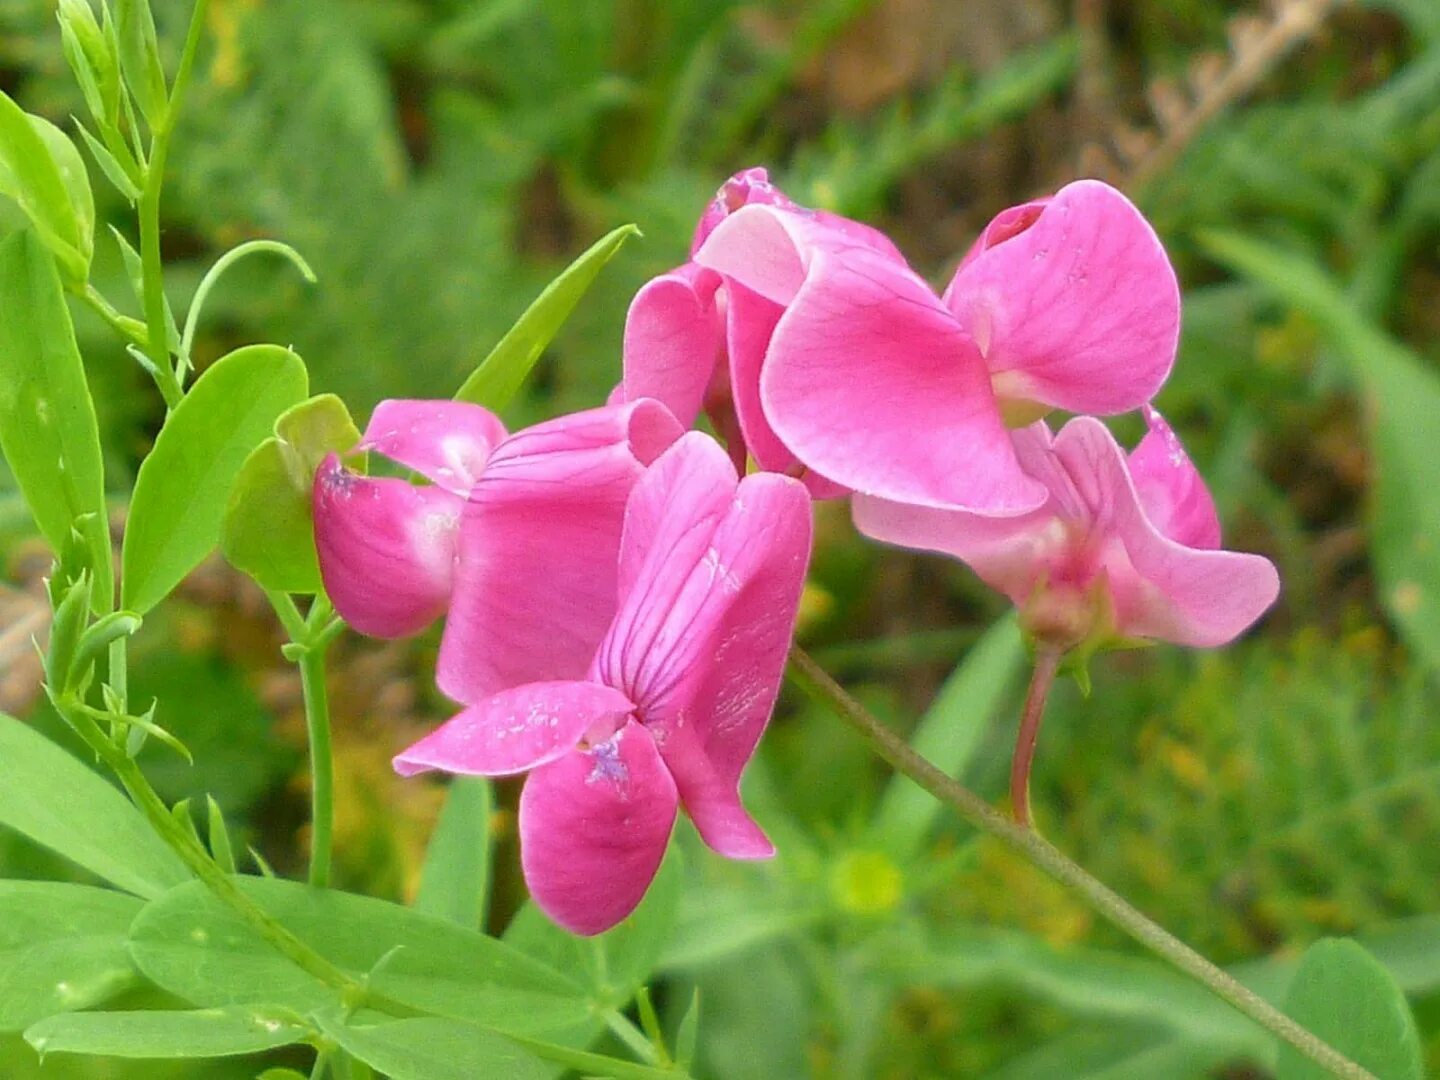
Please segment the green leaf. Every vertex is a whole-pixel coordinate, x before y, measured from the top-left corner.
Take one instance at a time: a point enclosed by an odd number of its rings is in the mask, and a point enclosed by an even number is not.
[[[594,1001],[603,1007],[623,1007],[655,969],[677,921],[683,874],[681,854],[676,846],[672,845],[647,893],[634,912],[613,929],[590,938],[579,938],[557,927],[530,902],[522,907],[505,931],[505,941],[559,971],[570,972],[584,981]]]
[[[639,235],[639,229],[631,223],[612,231],[593,245],[547,286],[456,393],[456,399],[477,403],[497,412],[503,409],[518,391],[536,362],[603,268],[631,236]]]
[[[130,1011],[76,1013],[51,1017],[29,1027],[24,1037],[41,1055],[62,1052],[140,1059],[208,1058],[255,1053],[306,1040],[311,1032],[302,1019],[286,1010],[252,1006],[192,1011]]]
[[[1309,260],[1236,235],[1207,233],[1201,242],[1217,259],[1304,312],[1348,363],[1368,402],[1376,473],[1371,504],[1374,555],[1383,601],[1407,641],[1433,669],[1440,670],[1440,506],[1440,459],[1434,453],[1440,422],[1440,379],[1415,355],[1367,320],[1339,287]]]
[[[1301,1025],[1382,1080],[1422,1080],[1423,1069],[1419,1037],[1406,1000],[1388,971],[1358,943],[1344,939],[1324,939],[1311,946],[1306,952],[1285,1000],[1285,1011]],[[1330,1073],[1285,1043],[1280,1049],[1277,1080],[1328,1080]]]
[[[0,1010],[0,1031],[20,1031],[38,1020],[57,1013],[92,1006],[137,983],[138,976],[126,950],[126,933],[142,905],[139,900],[113,891],[77,884],[35,881],[0,881]]]
[[[347,1052],[394,1080],[472,1080],[477,1077],[502,1077],[511,1080],[546,1080],[554,1071],[512,1041],[475,1023],[437,1018],[417,1018],[366,1026],[351,1026],[322,1016],[318,1021],[323,1032]]]
[[[164,116],[168,107],[168,94],[153,19],[148,0],[116,0],[116,20],[118,33],[120,66],[133,98],[153,130]]]
[[[275,423],[275,435],[261,443],[244,461],[229,497],[222,529],[221,546],[227,560],[268,589],[313,594],[322,588],[314,541],[311,490],[314,473],[327,454],[351,449],[362,437],[341,399],[329,393],[308,399],[283,413]]]
[[[88,274],[88,257],[83,254],[80,225],[70,193],[73,177],[69,182],[52,153],[50,141],[34,118],[25,112],[0,90],[0,194],[14,199],[31,222],[39,236],[60,262],[71,281],[84,281]]]
[[[253,345],[238,349],[217,361],[198,380],[169,417],[137,475],[122,555],[122,590],[125,608],[143,614],[166,596],[218,543],[230,493],[247,455],[267,437],[279,415],[304,398],[308,380],[303,363],[295,353],[275,345]]]
[[[553,1038],[589,1019],[581,987],[563,975],[499,941],[469,929],[383,901],[309,887],[285,880],[238,877],[235,883],[266,912],[325,957],[357,978],[367,977],[375,991],[418,1009],[453,1018],[482,1022],[499,1030]],[[142,972],[159,986],[196,1005],[268,1004],[285,1006],[302,1013],[338,1004],[336,992],[280,955],[249,926],[199,882],[180,887],[146,907],[131,928],[131,953]]]
[[[89,0],[59,0],[58,16],[62,32],[62,42],[67,61],[81,86],[87,105],[97,120],[113,128],[118,118],[119,104],[119,73],[107,39],[96,19]]]
[[[87,268],[93,256],[94,244],[95,206],[88,173],[79,149],[63,131],[43,118],[31,116],[31,122],[44,143],[59,173],[76,222],[78,250]]]
[[[133,205],[140,199],[141,192],[123,164],[82,124],[76,125],[84,141],[104,174],[122,195]]]
[[[1005,617],[976,642],[939,691],[911,738],[912,748],[949,775],[962,774],[986,733],[986,723],[1011,687],[1027,656],[1013,615]],[[900,862],[916,855],[942,810],[940,802],[905,778],[896,775],[884,792],[874,823],[887,842],[887,853]]]
[[[472,928],[483,926],[487,906],[490,876],[491,844],[490,821],[494,806],[491,783],[483,778],[457,777],[451,783],[446,802],[427,849],[415,906],[417,910]]]
[[[98,425],[75,336],[54,262],[34,233],[23,229],[0,242],[0,446],[39,528],[56,552],[64,549],[77,522],[85,538],[95,585],[91,604],[97,612],[108,610],[113,597],[113,573]]]
[[[177,856],[156,835],[137,809],[98,774],[18,720],[0,713],[0,825],[7,826],[125,890],[149,899],[188,879],[189,874]]]

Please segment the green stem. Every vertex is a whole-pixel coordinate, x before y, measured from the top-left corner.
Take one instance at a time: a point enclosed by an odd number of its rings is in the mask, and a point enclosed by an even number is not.
[[[117,309],[91,284],[87,282],[83,287],[72,287],[71,291],[89,307],[116,333],[130,343],[143,349],[147,347],[146,329],[144,324],[123,314]]]
[[[1194,978],[1252,1020],[1331,1073],[1346,1080],[1377,1080],[1372,1074],[1330,1046],[1141,913],[1033,831],[1010,820],[970,790],[931,764],[843,689],[799,647],[791,647],[790,675],[808,692],[856,729],[886,762],[941,801],[957,810],[964,818],[1084,897],[1098,913],[1188,976]]]
[[[1029,795],[1029,783],[1035,749],[1047,699],[1062,658],[1061,650],[1046,646],[1037,652],[1033,674],[1025,699],[1018,731],[1010,778],[1010,790],[1012,809],[1017,823],[1026,828],[1032,828]]]
[[[310,751],[312,782],[312,821],[309,884],[325,888],[329,882],[332,852],[333,818],[333,764],[324,653],[321,649],[306,647],[301,655],[299,661]]]

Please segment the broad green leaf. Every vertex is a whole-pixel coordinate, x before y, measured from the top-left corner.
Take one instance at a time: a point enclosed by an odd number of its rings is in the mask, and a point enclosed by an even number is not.
[[[963,773],[985,734],[987,722],[1012,685],[1027,656],[1015,618],[1010,615],[995,625],[974,645],[941,688],[910,739],[913,749],[951,776]],[[887,842],[887,852],[900,862],[916,854],[943,808],[935,798],[903,777],[897,776],[889,782],[877,812],[875,827]]]
[[[545,349],[604,267],[629,237],[640,234],[638,228],[631,223],[615,229],[593,245],[547,286],[479,366],[466,380],[456,395],[456,399],[478,403],[498,413],[510,402]]]
[[[9,827],[121,888],[148,899],[190,878],[187,869],[151,828],[139,811],[117,790],[88,767],[19,721],[0,713],[0,825]]]
[[[554,1071],[510,1040],[477,1024],[441,1018],[417,1018],[366,1026],[352,1026],[322,1017],[319,1021],[322,1031],[350,1054],[395,1080],[473,1080],[478,1077],[503,1077],[507,1080],[546,1080]]]
[[[168,92],[159,53],[155,27],[148,0],[116,0],[116,26],[118,33],[120,66],[135,102],[153,129],[164,116],[168,108]]]
[[[52,1014],[90,1007],[137,983],[138,975],[126,949],[126,931],[143,904],[132,896],[84,885],[38,881],[0,881],[0,1010],[0,1031],[18,1031]]]
[[[139,1059],[208,1058],[255,1053],[306,1040],[311,1032],[302,1019],[287,1010],[253,1006],[189,1011],[127,1011],[74,1013],[50,1017],[33,1025],[25,1033],[25,1039],[42,1055],[62,1052]]]
[[[490,821],[494,807],[492,786],[484,778],[456,777],[451,783],[445,804],[427,849],[415,906],[417,910],[472,928],[483,927],[487,907],[490,877],[491,843]]]
[[[1304,312],[1348,363],[1365,396],[1371,415],[1370,432],[1374,450],[1375,475],[1371,505],[1374,553],[1382,600],[1407,640],[1432,668],[1440,669],[1440,459],[1434,451],[1440,436],[1440,378],[1416,356],[1366,319],[1339,287],[1309,260],[1234,234],[1205,234],[1203,245],[1220,261]]]
[[[71,197],[72,176],[69,183],[52,153],[49,140],[33,117],[23,111],[4,92],[0,90],[0,194],[14,199],[31,222],[39,236],[60,262],[69,280],[84,281],[88,273],[88,257],[84,254],[80,226]],[[93,224],[93,204],[89,214]]]
[[[1285,1011],[1296,1021],[1381,1080],[1422,1080],[1423,1069],[1420,1042],[1407,1002],[1389,972],[1357,942],[1343,939],[1324,939],[1307,949],[1285,1000]],[[1331,1073],[1284,1043],[1278,1062],[1278,1080],[1328,1080]]]
[[[309,887],[285,880],[238,877],[235,883],[270,915],[330,961],[359,978],[368,976],[374,990],[417,1009],[453,1018],[476,1021],[504,1031],[551,1038],[589,1019],[582,988],[560,973],[501,942],[470,929],[379,900]],[[178,888],[146,907],[131,928],[131,953],[142,972],[159,986],[196,1005],[273,1004],[305,1013],[338,1003],[336,992],[283,957],[199,882]]]
[[[275,423],[275,435],[261,443],[244,461],[229,497],[223,522],[221,546],[227,560],[267,588],[286,592],[315,593],[322,588],[314,540],[311,490],[314,473],[327,454],[352,449],[361,437],[343,402],[333,394],[315,396],[287,410]]]
[[[295,353],[275,345],[251,345],[229,353],[202,375],[167,420],[137,476],[122,553],[123,607],[143,614],[165,597],[218,543],[229,495],[246,457],[269,435],[279,415],[305,398],[308,379],[304,365]]]
[[[633,913],[613,929],[590,938],[579,938],[557,927],[530,902],[521,908],[505,933],[505,942],[559,970],[583,979],[594,1001],[605,1007],[624,1006],[655,969],[676,922],[683,876],[682,858],[677,847],[672,845],[645,897]]]
[[[104,497],[103,468],[96,415],[55,264],[37,236],[25,229],[0,242],[0,447],[42,534],[57,552],[65,548],[74,526],[83,530],[95,585],[91,603],[97,612],[110,609],[113,590],[112,557]]]

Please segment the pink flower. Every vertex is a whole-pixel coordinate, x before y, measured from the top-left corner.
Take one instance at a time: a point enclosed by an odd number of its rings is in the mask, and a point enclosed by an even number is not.
[[[1009,209],[990,222],[941,298],[893,252],[843,242],[803,213],[785,205],[743,205],[720,221],[693,257],[696,264],[724,275],[730,295],[750,295],[785,310],[773,328],[758,377],[758,405],[777,441],[817,473],[854,490],[912,504],[1007,515],[1031,511],[1046,497],[1043,487],[1025,475],[1005,434],[1007,425],[1035,419],[1050,408],[1106,414],[1136,408],[1150,399],[1171,370],[1178,336],[1179,298],[1176,277],[1152,228],[1120,193],[1098,181],[1079,181],[1048,198]]]
[[[1054,437],[1042,420],[1014,434],[1020,464],[1049,492],[1044,506],[1025,515],[1000,518],[857,496],[853,505],[856,526],[871,538],[954,555],[1019,606],[1028,631],[1060,649],[1117,638],[1150,638],[1203,647],[1224,645],[1246,629],[1275,601],[1280,583],[1273,564],[1261,556],[1220,550],[1220,528],[1211,497],[1174,433],[1157,412],[1147,407],[1148,433],[1128,458],[1102,423],[1091,417],[1074,418]]]
[[[681,434],[680,426],[658,402],[643,400],[557,418],[507,437],[499,420],[480,406],[448,401],[386,401],[376,408],[360,445],[414,470],[432,483],[420,487],[400,478],[363,476],[347,470],[333,454],[317,470],[313,490],[316,545],[325,588],[339,613],[357,630],[377,637],[412,635],[449,610],[437,671],[440,688],[458,701],[469,702],[519,682],[581,676],[609,622],[616,585],[615,568],[626,501],[645,468]]]
[[[817,498],[844,495],[844,489],[807,470],[773,430],[760,403],[760,372],[770,339],[784,306],[693,260],[651,281],[636,296],[628,312],[624,342],[624,379],[618,391],[620,398],[653,397],[665,403],[683,424],[692,425],[703,408],[743,469],[747,452],[763,470],[799,475]],[[698,223],[692,246],[692,257],[727,216],[745,206],[772,207],[805,223],[811,242],[839,252],[859,248],[895,260],[902,258],[886,237],[871,228],[828,213],[798,207],[770,183],[765,169],[753,168],[732,176],[722,187]]]
[[[689,433],[663,454],[635,487],[626,509],[618,562],[618,604],[582,681],[535,681],[483,698],[395,758],[395,768],[406,775],[432,769],[464,774],[503,775],[530,770],[519,804],[523,870],[535,900],[555,921],[577,933],[597,934],[623,919],[639,902],[660,864],[680,803],[712,849],[731,858],[768,858],[774,848],[739,803],[738,781],[772,713],[793,627],[810,548],[810,499],[800,482],[764,472],[740,479],[718,444],[701,433]]]

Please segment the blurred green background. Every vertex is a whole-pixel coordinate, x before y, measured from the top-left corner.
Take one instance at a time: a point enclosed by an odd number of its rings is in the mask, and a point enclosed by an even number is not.
[[[360,417],[381,397],[448,395],[551,276],[609,227],[632,220],[645,232],[607,270],[544,360],[511,426],[601,401],[618,377],[624,308],[643,280],[683,260],[698,212],[731,171],[763,163],[795,199],[877,223],[938,283],[990,215],[1083,174],[1108,178],[1134,197],[1162,234],[1186,288],[1181,359],[1159,399],[1213,487],[1231,546],[1269,555],[1286,583],[1280,605],[1247,639],[1217,654],[1158,648],[1100,658],[1091,697],[1062,686],[1042,736],[1033,795],[1042,831],[1090,870],[1210,957],[1274,983],[1307,942],[1360,932],[1413,995],[1432,1068],[1440,1066],[1440,730],[1432,710],[1440,661],[1440,258],[1440,4],[1427,0],[1362,3],[1054,0],[213,0],[197,77],[171,160],[164,239],[169,279],[181,304],[219,251],[254,236],[288,240],[316,267],[313,289],[277,260],[241,263],[212,298],[196,352],[202,362],[250,340],[290,343]],[[834,719],[788,692],[749,782],[758,816],[782,847],[771,866],[724,865],[691,842],[681,919],[655,988],[672,1017],[701,989],[700,1074],[708,1078],[1264,1078],[1264,1054],[1205,1034],[1129,944],[1029,866],[886,786],[887,771]],[[860,543],[840,506],[824,506],[801,640],[879,713],[906,730],[919,718],[970,784],[1001,797],[1020,688],[1017,650],[1004,627],[933,710],[937,689],[1004,607],[958,565]],[[211,791],[248,842],[283,873],[302,865],[306,806],[301,701],[262,596],[214,562],[147,626],[133,654],[132,695],[161,697],[162,720],[194,749],[194,769],[154,753],[152,774],[167,798]],[[397,899],[410,895],[443,787],[390,775],[389,756],[447,712],[431,682],[434,636],[415,644],[345,640],[331,664],[339,775],[339,884]],[[37,703],[45,554],[6,476],[0,475],[0,706],[62,735]],[[162,417],[153,388],[98,321],[76,311],[115,490],[121,493]],[[82,110],[47,0],[0,0],[0,87],[58,124]],[[0,1077],[254,1076],[255,1064],[172,1067],[36,1059],[16,1036],[0,1040]],[[0,830],[3,876],[74,876],[66,865]],[[501,810],[496,931],[521,900],[510,814]],[[99,235],[96,282],[110,297],[128,296],[116,245]],[[162,43],[174,53],[188,6],[157,0]],[[113,191],[100,216],[131,226]]]

